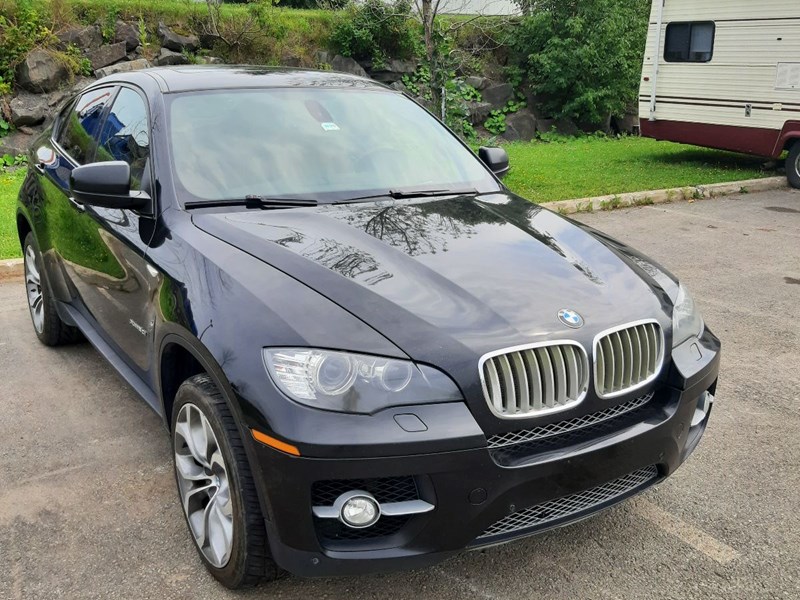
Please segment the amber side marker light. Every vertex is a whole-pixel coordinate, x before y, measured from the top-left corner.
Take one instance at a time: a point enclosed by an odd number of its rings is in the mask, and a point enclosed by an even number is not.
[[[294,456],[300,456],[299,450],[294,446],[274,438],[252,428],[251,433],[255,440],[263,444]]]

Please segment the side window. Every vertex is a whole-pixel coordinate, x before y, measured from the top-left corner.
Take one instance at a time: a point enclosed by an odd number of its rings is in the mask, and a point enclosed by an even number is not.
[[[62,121],[59,125],[59,129],[56,141],[63,148],[65,152],[79,164],[84,164],[92,160],[95,153],[101,118],[105,107],[112,95],[112,88],[101,88],[83,94],[77,100],[65,113]]]
[[[127,162],[131,167],[131,187],[136,190],[141,189],[141,184],[149,156],[149,138],[148,115],[144,101],[138,93],[129,88],[121,88],[108,114],[100,135],[96,161],[108,161],[117,160]]]
[[[693,62],[704,63],[712,60],[715,35],[715,24],[711,22],[687,22],[685,23],[668,23],[666,30],[664,58],[667,62]]]

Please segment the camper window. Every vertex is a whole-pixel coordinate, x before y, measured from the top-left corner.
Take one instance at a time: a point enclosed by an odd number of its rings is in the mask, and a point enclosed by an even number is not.
[[[671,23],[667,25],[665,42],[664,59],[668,62],[708,62],[712,59],[715,33],[715,24],[711,22],[684,22],[682,23]]]

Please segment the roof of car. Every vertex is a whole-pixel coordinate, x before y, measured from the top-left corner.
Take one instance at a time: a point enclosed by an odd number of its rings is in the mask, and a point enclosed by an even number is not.
[[[124,81],[135,83],[145,77],[154,79],[164,93],[200,90],[255,88],[300,87],[325,87],[375,89],[388,89],[384,85],[367,78],[338,72],[309,70],[280,67],[212,65],[202,66],[178,66],[153,68],[113,75],[98,82]]]

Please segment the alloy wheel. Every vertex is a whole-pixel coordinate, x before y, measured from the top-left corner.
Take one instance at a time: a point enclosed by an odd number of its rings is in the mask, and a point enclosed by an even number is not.
[[[34,327],[38,333],[42,333],[44,326],[44,317],[43,296],[40,273],[36,264],[35,252],[32,246],[28,245],[25,252],[24,263],[26,285],[27,297],[30,311]]]
[[[228,471],[217,439],[207,418],[195,404],[187,403],[181,407],[176,421],[174,438],[175,466],[182,504],[191,532],[198,547],[209,563],[218,568],[224,567],[230,559],[233,543],[233,514]]]

